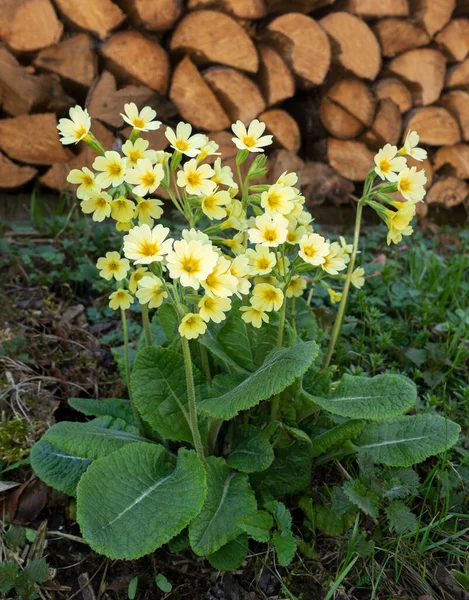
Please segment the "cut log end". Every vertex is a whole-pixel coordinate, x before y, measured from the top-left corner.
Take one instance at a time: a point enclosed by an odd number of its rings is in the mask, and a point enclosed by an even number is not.
[[[461,141],[461,135],[459,126],[457,120],[453,117],[449,111],[442,107],[430,106],[432,107],[426,107],[416,110],[409,120],[403,138],[404,138],[409,130],[413,130],[418,132],[421,143],[433,146],[438,146],[453,145]]]
[[[64,15],[67,19],[79,28],[96,34],[101,39],[105,39],[113,29],[117,27],[125,20],[126,16],[116,4],[111,0],[78,0],[55,0],[58,8]]]
[[[38,173],[37,169],[27,166],[21,166],[13,162],[6,156],[0,152],[0,189],[14,189],[22,186],[32,180]]]
[[[438,179],[433,185],[427,194],[426,199],[426,203],[430,205],[433,204],[441,205],[448,209],[468,201],[467,200],[469,195],[469,186],[467,182],[456,177],[449,176],[445,176]]]
[[[412,107],[412,95],[410,91],[404,83],[398,79],[392,78],[385,78],[376,82],[374,88],[377,98],[382,99],[389,98],[399,107],[401,114],[408,112]]]
[[[362,142],[347,140],[340,140],[333,138],[329,138],[327,150],[328,161],[333,168],[339,173],[350,180],[359,182],[364,181],[373,165],[374,153]]]
[[[301,134],[297,123],[289,113],[281,109],[272,109],[259,114],[259,120],[266,124],[266,128],[274,137],[274,142],[289,151],[297,153],[301,145]]]
[[[267,103],[267,105],[271,106],[280,102],[293,96],[295,92],[295,84],[293,76],[289,68],[283,59],[275,50],[268,46],[264,45],[259,45],[260,63],[259,77],[261,88]]]
[[[414,104],[426,106],[435,102],[439,97],[444,84],[446,68],[446,62],[445,58],[439,51],[429,48],[422,48],[408,51],[400,55],[390,62],[389,70],[404,79],[409,85],[413,94]]]

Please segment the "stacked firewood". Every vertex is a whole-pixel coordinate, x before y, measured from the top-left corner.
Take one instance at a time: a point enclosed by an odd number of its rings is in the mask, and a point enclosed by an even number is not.
[[[85,104],[94,120],[93,131],[107,149],[116,145],[127,132],[119,115],[125,102],[154,106],[165,125],[185,120],[226,148],[230,143],[229,126],[238,119],[247,124],[255,117],[265,122],[276,141],[276,149],[270,156],[273,176],[285,169],[300,171],[302,188],[310,204],[346,202],[365,178],[376,150],[386,142],[399,145],[409,128],[417,131],[430,156],[424,163],[428,180],[428,202],[450,207],[465,202],[469,191],[469,0],[187,0],[0,0],[0,188],[17,188],[37,179],[45,186],[59,191],[67,189],[66,174],[70,168],[92,163],[95,153],[87,147],[63,147],[59,141],[55,122],[75,104]],[[145,134],[156,149],[168,145],[162,129]]]

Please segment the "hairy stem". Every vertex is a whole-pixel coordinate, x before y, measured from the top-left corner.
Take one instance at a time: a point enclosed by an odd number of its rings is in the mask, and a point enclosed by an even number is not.
[[[141,419],[139,414],[135,406],[133,401],[130,383],[130,368],[129,345],[129,340],[127,322],[125,311],[124,309],[121,309],[122,326],[123,330],[124,344],[124,350],[125,372],[129,398],[133,415],[140,433],[144,437],[146,437]]]
[[[142,313],[142,319],[144,332],[145,336],[146,346],[148,347],[152,345],[152,337],[149,318],[148,307],[145,303],[141,305]]]
[[[342,296],[335,322],[330,341],[327,354],[323,368],[327,368],[329,366],[340,332],[344,315],[353,272],[358,248],[363,207],[363,197],[358,203],[357,208],[353,243],[353,247],[346,277],[342,293]]]
[[[204,450],[198,425],[196,401],[192,364],[189,342],[185,337],[181,337],[183,352],[185,367],[189,408],[189,415],[194,446],[198,455],[199,455],[202,460],[205,460]]]

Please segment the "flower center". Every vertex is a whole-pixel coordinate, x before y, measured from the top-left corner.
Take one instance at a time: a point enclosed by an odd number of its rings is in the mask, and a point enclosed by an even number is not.
[[[90,187],[93,185],[94,181],[93,177],[88,174],[84,174],[82,178],[82,184],[86,187]]]
[[[119,163],[115,162],[108,165],[108,172],[110,176],[114,177],[118,177],[121,176],[123,170],[122,166]]]
[[[216,206],[216,199],[212,196],[208,196],[204,198],[203,202],[204,208],[211,210],[213,210]]]
[[[156,185],[156,178],[154,174],[150,173],[147,173],[142,177],[141,181],[144,186],[150,188]]]
[[[380,161],[380,170],[384,172],[385,173],[389,172],[391,168],[391,163],[385,158]]]
[[[179,139],[175,141],[174,146],[181,152],[186,152],[190,147],[186,140],[182,139]]]
[[[251,148],[256,147],[256,139],[252,136],[245,135],[244,137],[243,135],[242,141],[247,148]]]
[[[187,182],[189,185],[194,187],[200,185],[202,181],[201,175],[194,171],[194,172],[189,173],[187,176]]]
[[[133,126],[136,128],[142,128],[145,126],[145,122],[142,118],[136,117],[133,121]]]
[[[263,257],[258,260],[258,268],[259,270],[263,270],[269,268],[270,265],[269,260],[265,257]]]
[[[137,150],[134,150],[129,152],[128,157],[131,164],[136,165],[138,160],[145,157]]]
[[[399,188],[400,186],[400,191],[405,193],[410,191],[411,189],[411,182],[407,179],[403,179],[400,181]]]
[[[200,269],[200,260],[196,259],[191,256],[189,257],[185,257],[182,261],[181,267],[186,273],[191,274],[197,273]]]
[[[304,251],[305,255],[311,258],[312,257],[314,257],[317,253],[317,249],[313,246],[306,246],[303,251]]]
[[[115,261],[113,261],[109,263],[108,267],[110,271],[118,271],[119,267],[119,264]]]
[[[281,199],[280,195],[274,192],[268,196],[267,203],[268,204],[270,208],[276,208],[280,206],[281,204]]]
[[[213,309],[215,305],[215,301],[211,298],[207,297],[204,303],[205,309],[209,310],[213,310]]]
[[[276,290],[269,289],[264,292],[264,299],[267,301],[272,302],[276,300],[277,298],[277,294]]]
[[[101,196],[96,199],[96,207],[101,209],[106,207],[107,206],[107,202],[106,199]]]
[[[276,230],[268,228],[264,230],[264,232],[263,236],[265,241],[272,242],[276,241],[278,237]]]
[[[159,246],[157,242],[155,242],[143,241],[140,245],[139,251],[142,256],[146,256],[148,257],[153,256],[158,254],[159,250]]]
[[[76,139],[79,140],[85,135],[86,135],[87,131],[86,127],[82,125],[81,125],[77,127],[74,132]]]

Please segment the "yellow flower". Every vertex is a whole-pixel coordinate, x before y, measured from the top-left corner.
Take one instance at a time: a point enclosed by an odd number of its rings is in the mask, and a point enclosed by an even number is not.
[[[110,298],[109,307],[115,310],[122,309],[127,310],[134,301],[133,296],[127,291],[123,289],[119,289],[111,294],[110,293],[109,300]]]
[[[402,236],[408,236],[412,234],[413,229],[410,223],[416,213],[415,204],[408,202],[393,202],[392,205],[396,210],[385,209],[384,214],[385,214],[384,219],[389,229],[387,237],[387,242],[389,246],[392,242],[396,244],[402,240]]]
[[[399,174],[397,180],[398,191],[400,192],[405,199],[412,203],[416,203],[423,200],[426,193],[424,186],[426,184],[427,180],[424,169],[417,171],[415,167],[403,169]]]
[[[341,301],[342,295],[342,293],[336,291],[331,288],[328,288],[328,292],[330,300],[332,304],[335,304]]]
[[[192,229],[187,229],[183,230],[181,235],[184,240],[188,242],[193,241],[200,241],[204,245],[210,245],[212,248],[212,243],[208,235],[201,231],[194,228],[190,228]]]
[[[167,260],[167,264],[171,279],[179,279],[182,286],[187,287],[191,287],[197,290],[200,286],[200,282],[205,280],[209,274],[213,271],[218,260],[218,256],[210,244],[204,244],[199,240],[195,240],[187,241],[183,239],[174,242],[173,250],[168,253]]]
[[[141,197],[153,193],[160,184],[164,177],[164,172],[163,168],[160,164],[152,165],[151,160],[147,158],[145,159],[138,159],[137,166],[127,171],[125,178],[126,182],[136,186],[132,189],[134,194]]]
[[[141,304],[148,304],[149,308],[158,308],[168,296],[167,292],[164,289],[162,280],[155,276],[146,275],[138,282],[138,290],[136,293],[137,298]]]
[[[161,121],[155,121],[156,111],[146,105],[140,112],[134,102],[124,104],[124,110],[125,114],[120,113],[124,121],[130,125],[136,130],[141,131],[157,130],[161,125]]]
[[[351,254],[353,249],[353,244],[348,244],[343,236],[340,236],[339,241],[340,239],[340,244],[343,250],[346,254]]]
[[[397,155],[397,147],[387,143],[383,148],[378,151],[374,158],[375,166],[375,170],[377,174],[382,180],[395,181],[396,179],[396,174],[406,167],[406,159]]]
[[[302,278],[298,275],[294,275],[291,280],[287,287],[286,291],[286,295],[288,298],[295,297],[302,297],[303,293],[306,288],[307,284],[306,280]]]
[[[275,287],[279,287],[280,283],[277,278],[273,275],[268,275],[264,276],[258,276],[254,277],[254,284],[269,284]]]
[[[123,231],[128,232],[133,227],[133,223],[130,221],[126,221],[128,222],[117,222],[116,225],[116,230],[119,231]]]
[[[137,216],[139,224],[146,224],[152,227],[155,219],[157,219],[161,217],[163,213],[162,205],[163,207],[163,201],[156,199],[144,199],[137,196],[137,205],[135,209],[135,216]]]
[[[245,254],[236,257],[231,263],[229,270],[230,274],[237,279],[237,284],[236,293],[244,295],[248,293],[250,289],[251,284],[247,277],[251,275],[251,270],[248,258],[247,258]]]
[[[89,194],[89,196],[84,200],[80,204],[82,211],[86,214],[93,214],[92,219],[97,222],[100,222],[111,215],[111,205],[112,197],[104,191],[96,191]]]
[[[220,158],[217,158],[214,163],[213,167],[214,171],[214,175],[212,176],[212,180],[218,185],[224,185],[228,187],[237,187],[237,186],[233,179],[233,174],[231,168],[228,166],[224,166],[222,167]]]
[[[153,163],[158,162],[157,152],[153,150],[148,150],[149,141],[142,138],[139,138],[133,142],[128,140],[122,145],[122,152],[127,158],[127,167],[136,167],[138,160],[147,158]]]
[[[287,236],[287,243],[294,245],[299,244],[302,237],[308,234],[307,228],[302,225],[298,226],[289,224]]]
[[[423,148],[418,148],[419,138],[417,132],[409,130],[407,133],[405,141],[403,147],[399,150],[399,154],[404,155],[410,156],[416,160],[421,161],[427,158],[427,153]]]
[[[185,163],[183,169],[178,172],[177,179],[177,185],[180,187],[185,187],[188,194],[193,194],[198,196],[209,195],[215,190],[216,184],[210,179],[214,173],[213,169],[208,164],[199,165],[195,159],[192,159]]]
[[[284,294],[279,288],[267,283],[262,283],[254,286],[252,295],[250,302],[253,307],[264,312],[269,312],[273,310],[279,311],[282,306],[284,299]]]
[[[276,247],[282,244],[286,241],[288,230],[288,222],[286,218],[281,215],[276,215],[272,218],[267,214],[259,216],[255,218],[255,228],[251,228],[248,232],[250,242],[256,244],[262,244],[269,247]]]
[[[269,189],[261,194],[261,205],[267,213],[271,215],[278,214],[287,215],[293,210],[294,206],[291,201],[297,195],[293,188],[284,186],[279,184],[274,184],[269,187]]]
[[[300,249],[298,253],[301,258],[306,262],[314,266],[320,266],[325,262],[327,254],[329,253],[330,247],[329,243],[325,239],[325,238],[316,233],[311,233],[313,234],[303,236],[300,241]]]
[[[126,258],[121,258],[119,252],[112,251],[114,252],[107,252],[105,256],[98,259],[96,266],[100,271],[100,276],[107,280],[110,280],[114,277],[118,282],[125,278],[129,269],[129,262]]]
[[[199,314],[191,313],[187,313],[183,318],[179,326],[178,330],[181,336],[187,339],[195,339],[204,334],[207,328],[206,324]]]
[[[91,119],[87,110],[81,108],[78,104],[74,107],[70,108],[69,113],[70,119],[64,118],[60,119],[57,126],[60,135],[62,136],[60,140],[63,145],[66,145],[79,142],[87,137],[91,126]]]
[[[206,322],[212,321],[216,323],[219,323],[226,319],[225,313],[231,309],[231,300],[228,298],[216,298],[206,295],[198,302],[199,313],[203,320]]]
[[[100,172],[96,177],[96,183],[103,188],[106,188],[110,186],[116,187],[120,185],[124,182],[126,169],[126,158],[122,158],[118,152],[114,151],[106,151],[104,155],[96,157],[93,163],[93,167],[95,170]]]
[[[137,290],[138,284],[145,275],[148,274],[148,269],[145,267],[139,267],[131,273],[129,281],[129,289],[131,293],[135,294]]]
[[[231,239],[227,239],[223,238],[223,241],[219,242],[232,249],[233,253],[239,255],[245,253],[244,240],[244,234],[240,231]]]
[[[230,204],[226,208],[228,217],[221,225],[221,229],[233,228],[243,232],[247,227],[246,211],[243,207],[242,202],[236,199],[232,199]]]
[[[179,122],[176,128],[176,133],[169,127],[167,127],[165,134],[173,149],[189,157],[193,158],[200,152],[200,148],[206,143],[206,136],[202,134],[196,134],[191,137],[192,127],[189,123]]]
[[[166,239],[170,229],[159,224],[152,229],[146,224],[134,227],[124,238],[123,252],[126,257],[132,260],[137,264],[150,264],[153,262],[161,262],[170,251],[173,239]]]
[[[244,124],[239,120],[234,124],[233,124],[231,128],[236,137],[231,139],[238,149],[243,150],[247,150],[250,152],[263,152],[265,146],[272,144],[272,135],[267,135],[263,136],[265,129],[265,124],[255,119],[250,124],[247,131]]]
[[[287,187],[291,187],[295,185],[298,181],[298,177],[296,173],[289,173],[286,171],[284,171],[277,180],[277,182],[276,183]]]
[[[96,183],[94,173],[85,166],[82,170],[76,169],[72,169],[67,176],[67,182],[74,184],[80,184],[76,191],[77,198],[84,199],[88,197],[93,192],[99,192],[100,188]]]
[[[219,220],[224,218],[227,216],[227,212],[224,206],[230,204],[231,198],[227,191],[218,191],[206,196],[201,197],[200,199],[202,210],[207,217],[211,220],[215,219]]]
[[[245,254],[249,261],[253,274],[260,275],[265,275],[271,272],[276,264],[276,258],[274,253],[269,251],[269,247],[263,246],[261,244],[257,244],[255,249],[248,249]]]
[[[214,297],[220,297],[225,298],[232,295],[236,292],[238,281],[230,272],[230,261],[223,257],[219,257],[214,268],[201,283],[207,295]]]
[[[321,268],[329,274],[334,275],[338,274],[338,272],[346,268],[347,263],[350,261],[350,257],[345,253],[343,249],[338,242],[333,242],[329,247],[329,252],[325,257],[325,261],[321,264]]]
[[[360,267],[357,267],[353,272],[351,276],[351,282],[354,287],[358,289],[362,288],[365,282],[365,277],[364,279],[365,272],[364,268]]]
[[[209,140],[207,136],[205,136],[205,144],[201,147],[199,152],[196,157],[197,161],[200,162],[204,160],[209,156],[222,154],[218,152],[219,146],[216,142]]]
[[[112,218],[121,223],[130,222],[134,216],[135,210],[135,205],[132,201],[128,199],[121,195],[120,197],[110,202],[111,206],[111,214]]]
[[[239,308],[243,313],[241,317],[244,322],[252,324],[256,328],[260,328],[263,322],[267,323],[269,322],[269,318],[268,314],[263,311],[252,306],[243,306]]]

